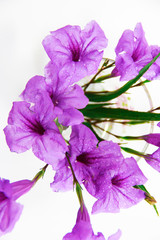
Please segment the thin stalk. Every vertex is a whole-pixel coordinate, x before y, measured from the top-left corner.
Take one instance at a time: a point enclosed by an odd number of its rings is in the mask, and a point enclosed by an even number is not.
[[[114,64],[114,62],[108,65],[105,64],[108,64],[109,60],[110,59],[106,59],[106,60],[103,64],[102,66],[98,71],[93,77],[90,81],[82,86],[84,89],[83,88],[84,92],[85,92],[87,88],[88,88],[90,84],[92,84],[98,75],[104,70],[113,66]]]
[[[76,191],[77,195],[80,205],[82,212],[83,210],[83,206],[84,202],[83,200],[82,189],[76,177],[71,163],[69,158],[69,154],[67,153],[66,152],[66,157],[68,161],[72,174],[73,178],[73,186],[76,185]]]
[[[77,182],[78,184],[78,181],[76,177],[71,163],[69,157],[69,155],[66,151],[66,157],[68,161],[69,165],[70,168],[72,173],[73,179],[73,184],[74,186]]]

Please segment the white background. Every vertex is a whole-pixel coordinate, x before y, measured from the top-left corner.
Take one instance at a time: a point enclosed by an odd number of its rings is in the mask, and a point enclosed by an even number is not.
[[[96,20],[104,31],[109,40],[109,44],[105,52],[106,57],[115,58],[114,49],[122,33],[126,29],[134,29],[137,22],[142,22],[149,44],[160,44],[160,17],[159,12],[160,8],[160,4],[159,0],[110,1],[106,0],[92,1],[94,0],[82,0],[78,1],[74,0],[59,1],[49,0],[0,0],[0,108],[0,176],[15,181],[23,179],[32,179],[38,170],[45,164],[36,158],[31,151],[22,154],[10,153],[8,146],[6,144],[3,129],[6,125],[9,112],[13,101],[19,100],[18,96],[24,88],[28,80],[34,75],[43,74],[43,68],[48,63],[48,58],[43,48],[41,43],[43,39],[49,32],[69,24],[74,25],[79,25],[83,28],[90,20]],[[2,237],[5,240],[22,240],[35,239],[60,240],[68,232],[70,232],[75,223],[77,212],[79,207],[77,198],[75,192],[61,193],[53,193],[49,185],[53,179],[53,171],[49,168],[46,173],[44,179],[39,181],[35,187],[27,194],[17,201],[24,205],[23,213],[12,232]],[[122,240],[147,240],[151,239],[156,240],[160,240],[160,219],[150,205],[143,201],[139,204],[127,210],[123,210],[118,214],[100,214],[91,216],[92,225],[95,233],[102,232],[106,238],[113,233],[119,228],[122,230]],[[149,167],[142,158],[140,164],[146,176],[149,180],[146,186],[150,192],[154,195],[158,202],[157,206],[160,211],[160,177],[159,173]],[[155,106],[159,106],[159,91],[160,83],[155,81],[153,84],[153,95],[157,94],[156,102]],[[87,194],[84,189],[84,197],[87,207],[90,213],[94,199]],[[146,103],[139,100],[141,96],[137,96],[136,101],[142,108]]]

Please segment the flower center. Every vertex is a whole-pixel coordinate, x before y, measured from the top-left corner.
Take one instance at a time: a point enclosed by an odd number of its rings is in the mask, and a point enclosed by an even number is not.
[[[0,203],[7,199],[6,195],[2,192],[0,192]]]
[[[45,130],[42,125],[38,122],[37,121],[35,125],[33,125],[34,129],[33,128],[34,132],[35,132],[39,134],[39,135],[43,135],[45,131]]]
[[[77,62],[79,61],[80,55],[78,50],[77,52],[74,48],[72,51],[71,49],[72,55],[72,61]]]
[[[57,106],[59,102],[57,96],[56,96],[52,93],[50,96],[51,99],[55,107],[56,106]]]
[[[118,187],[122,186],[121,185],[121,183],[122,179],[118,179],[118,176],[114,176],[111,180],[113,186],[114,185]]]
[[[38,133],[36,134],[43,135],[44,134],[45,130],[41,124],[39,122],[35,120],[35,122],[32,122],[28,119],[27,118],[28,123],[26,123],[27,127],[32,131],[30,132]]]
[[[81,52],[79,44],[76,39],[72,39],[74,40],[71,40],[70,45],[70,49],[72,56],[72,61],[76,62],[80,61],[80,54]]]
[[[79,155],[79,157],[78,155],[76,159],[77,161],[82,163],[86,165],[90,165],[91,164],[90,159],[87,153],[83,153]]]

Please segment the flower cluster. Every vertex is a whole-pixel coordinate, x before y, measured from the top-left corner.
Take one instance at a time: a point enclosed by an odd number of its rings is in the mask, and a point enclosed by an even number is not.
[[[160,62],[157,55],[160,49],[158,46],[149,46],[145,38],[142,26],[139,22],[134,31],[126,30],[122,35],[115,49],[116,55],[116,61],[111,63],[109,59],[105,59],[102,63],[103,52],[107,45],[108,41],[103,31],[95,21],[91,21],[83,30],[78,26],[72,26],[68,25],[60,29],[51,32],[43,41],[43,45],[46,52],[50,59],[49,63],[44,67],[44,76],[35,76],[28,81],[24,90],[20,95],[21,101],[14,102],[8,118],[8,125],[4,128],[7,144],[12,152],[21,153],[31,149],[36,157],[45,162],[46,164],[42,172],[40,171],[32,181],[24,180],[12,183],[5,179],[0,180],[0,234],[4,234],[12,229],[19,217],[23,207],[14,201],[28,191],[43,174],[47,166],[51,165],[55,174],[51,187],[54,192],[73,190],[73,185],[80,190],[76,191],[80,202],[80,208],[78,212],[76,223],[71,233],[66,234],[63,238],[63,240],[97,239],[101,240],[105,239],[102,233],[95,235],[92,229],[88,212],[85,206],[80,185],[84,185],[85,188],[96,200],[92,208],[92,213],[108,212],[112,213],[119,212],[121,208],[128,208],[136,204],[140,201],[146,198],[146,192],[149,200],[150,194],[142,188],[147,180],[142,171],[133,157],[125,158],[122,153],[120,145],[112,141],[108,141],[102,138],[93,128],[101,128],[98,124],[98,118],[103,120],[99,122],[105,122],[105,115],[111,119],[123,119],[122,114],[111,116],[116,109],[113,109],[107,113],[110,108],[106,108],[106,101],[117,97],[127,90],[128,85],[118,91],[105,93],[106,92],[92,92],[86,91],[90,84],[99,82],[110,77],[120,76],[120,80],[128,80],[131,87],[142,75],[149,80],[155,79],[160,76]],[[138,154],[144,157],[148,164],[160,172],[159,149],[158,151],[152,154]],[[149,134],[136,138],[143,139],[149,143],[159,146],[160,144],[158,139],[159,135]],[[81,86],[75,83],[88,76],[93,76],[89,82]],[[70,127],[71,133],[69,141],[64,138],[62,131]],[[111,67],[114,67],[109,75],[102,76],[98,78],[98,74]],[[121,233],[119,229],[117,233],[109,237],[110,240],[119,240]],[[154,118],[159,119],[155,113],[150,113],[147,117]],[[139,120],[146,120],[146,115],[142,114],[144,119],[136,119]],[[132,116],[137,113],[132,112]],[[99,104],[94,102],[102,102]]]

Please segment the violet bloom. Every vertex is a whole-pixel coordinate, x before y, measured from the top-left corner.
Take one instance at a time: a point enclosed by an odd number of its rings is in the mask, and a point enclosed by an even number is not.
[[[114,170],[108,168],[108,170],[103,172],[102,175],[100,171],[99,175],[96,180],[96,185],[98,186],[98,190],[95,197],[99,199],[94,203],[92,210],[92,213],[105,212],[119,212],[121,208],[128,208],[136,204],[145,198],[144,192],[133,187],[135,185],[143,185],[147,180],[140,169],[139,168],[135,159],[133,158],[128,158],[123,160],[123,162],[119,168],[115,168]],[[101,190],[99,186],[103,185]]]
[[[29,80],[27,84],[25,89],[21,95],[22,98],[27,101],[31,102],[35,102],[36,98],[36,95],[40,92],[44,92],[42,93],[48,96],[49,96],[50,100],[52,103],[52,108],[54,109],[54,113],[57,118],[58,116],[58,120],[62,125],[67,126],[77,124],[79,124],[84,121],[84,119],[83,115],[80,111],[76,110],[79,109],[84,108],[87,104],[89,99],[85,96],[83,91],[81,87],[75,84],[74,86],[70,86],[68,82],[67,82],[65,78],[59,77],[59,70],[57,66],[54,64],[50,63],[46,66],[45,71],[45,77],[41,76],[36,76]]]
[[[155,52],[151,47],[149,47],[145,37],[145,34],[142,27],[141,23],[138,23],[135,28],[134,31],[129,30],[125,30],[122,35],[117,45],[115,50],[116,54],[116,59],[115,63],[116,67],[111,74],[116,75],[120,75],[120,80],[123,81],[130,80],[137,76],[140,70],[154,58]],[[160,72],[160,68],[157,68],[155,63],[149,69],[144,75],[144,77],[150,80],[151,80],[157,76]]]
[[[43,40],[43,44],[44,48],[52,62],[56,63],[60,67],[62,67],[60,74],[66,76],[68,82],[69,80],[71,84],[89,75],[94,74],[97,70],[103,55],[103,50],[107,45],[107,40],[103,31],[100,27],[95,21],[90,21],[83,30],[78,26],[74,26],[68,25],[55,31],[52,31],[50,35],[49,35]]]
[[[98,232],[98,233],[96,236],[94,233],[91,224],[89,215],[87,210],[85,206],[86,205],[83,205],[83,209],[80,208],[78,212],[77,217],[76,223],[71,233],[66,234],[63,238],[63,240],[105,240],[105,239],[102,233]],[[116,240],[120,239],[121,234],[120,229],[117,233],[109,237],[108,240]]]
[[[8,124],[4,130],[6,136],[6,140],[9,147],[11,151],[15,152],[20,153],[24,152],[29,149],[32,148],[33,153],[40,159],[53,166],[56,167],[57,162],[61,159],[63,159],[67,150],[67,146],[56,125],[53,121],[54,117],[54,113],[52,109],[51,102],[45,97],[47,96],[37,95],[37,100],[38,104],[35,104],[33,107],[28,103],[24,101],[20,102],[14,102],[11,110],[9,114]]]
[[[95,194],[95,182],[94,180],[101,170],[106,169],[108,165],[112,162],[112,169],[116,165],[122,163],[123,159],[119,145],[110,141],[106,141],[100,142],[97,149],[98,140],[90,129],[84,125],[80,124],[72,127],[72,131],[69,143],[69,151],[68,155],[75,173],[76,177],[80,184],[84,184],[88,191],[94,196]],[[71,171],[68,164],[67,157],[62,161],[60,163],[59,168],[56,172],[53,183],[52,182],[51,186],[54,191],[64,191],[73,189],[73,180]]]
[[[101,211],[110,212],[118,212],[120,208],[126,208],[131,206],[137,203],[145,197],[143,191],[133,188],[134,185],[140,185],[145,183],[146,179],[133,158],[128,159],[124,159],[119,146],[111,141],[103,141],[98,144],[98,141],[93,133],[90,129],[83,125],[78,125],[73,127],[72,128],[72,132],[70,140],[69,151],[68,155],[78,182],[81,184],[83,183],[88,192],[97,199],[97,200],[93,207],[93,212]],[[56,172],[53,183],[51,185],[53,191],[64,191],[73,189],[73,179],[71,171],[68,163],[66,158],[61,164]]]
[[[23,206],[15,201],[21,196],[26,193],[30,190],[34,183],[33,181],[25,180],[18,181],[16,182],[10,183],[9,180],[1,179],[0,180],[0,236],[9,232],[12,230],[15,224],[18,220],[21,214],[23,207]]]

